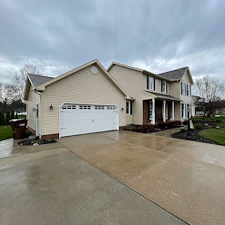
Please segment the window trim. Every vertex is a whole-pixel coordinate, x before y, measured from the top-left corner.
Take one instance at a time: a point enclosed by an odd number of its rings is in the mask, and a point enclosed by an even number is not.
[[[163,80],[161,80],[161,92],[163,93],[167,93],[167,82]],[[165,84],[164,88],[166,89],[163,91],[163,82]]]
[[[126,101],[126,115],[132,115],[132,102],[130,101]],[[127,104],[128,104],[128,105],[127,106]]]
[[[147,89],[150,90],[155,90],[155,78],[151,76],[147,76]],[[150,84],[150,79],[152,81]],[[152,88],[149,87],[152,86]]]

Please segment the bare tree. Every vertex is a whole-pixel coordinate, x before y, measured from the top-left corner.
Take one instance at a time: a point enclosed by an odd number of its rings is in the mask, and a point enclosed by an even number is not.
[[[14,87],[14,91],[15,89],[17,93],[16,97],[14,94],[15,100],[17,100],[21,99],[23,101],[24,92],[27,76],[28,73],[32,74],[36,74],[41,75],[42,73],[42,71],[38,69],[39,68],[35,65],[31,64],[26,64],[22,67],[24,68],[20,68],[19,72],[16,73],[12,79],[12,83]]]
[[[225,93],[225,88],[223,84],[221,84],[217,78],[208,76],[204,76],[203,78],[199,79],[196,80],[196,92],[199,97],[196,103],[196,105],[197,105],[203,108],[205,113],[208,113],[208,116],[213,113],[216,108],[217,110],[217,106],[220,107],[221,98]]]

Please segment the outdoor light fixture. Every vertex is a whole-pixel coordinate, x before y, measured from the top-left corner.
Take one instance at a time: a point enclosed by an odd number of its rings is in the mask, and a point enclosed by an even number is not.
[[[50,110],[54,110],[53,109],[52,103],[49,108]]]
[[[121,111],[125,110],[123,109],[125,108],[121,108]]]

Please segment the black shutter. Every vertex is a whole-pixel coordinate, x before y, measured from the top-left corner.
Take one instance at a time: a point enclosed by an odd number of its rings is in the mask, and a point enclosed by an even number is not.
[[[130,115],[132,115],[132,101],[130,101]]]
[[[181,95],[183,95],[182,90],[182,81],[181,84]]]
[[[147,76],[147,89],[149,89],[149,76]]]
[[[165,82],[166,94],[168,92],[167,89],[168,87],[167,82]]]
[[[162,88],[162,83],[163,83],[161,79],[161,93],[163,91]]]

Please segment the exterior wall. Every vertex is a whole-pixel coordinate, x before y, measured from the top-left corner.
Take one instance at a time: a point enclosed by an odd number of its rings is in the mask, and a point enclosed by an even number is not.
[[[149,91],[165,94],[169,94],[170,92],[170,86],[172,84],[166,81],[167,85],[167,91],[166,93],[162,93],[161,90],[161,79],[159,79],[155,77],[155,90],[151,90]],[[147,75],[143,75],[142,84],[142,90],[147,90]]]
[[[174,105],[174,109],[175,107],[174,112],[174,119],[177,120],[181,120],[181,114],[180,107],[181,109],[180,102],[175,102]]]
[[[108,71],[111,75],[121,86],[129,95],[135,99],[132,106],[133,108],[132,124],[142,125],[143,123],[143,99],[142,101],[143,94],[142,89],[143,91],[143,76],[141,72],[126,68],[119,66],[115,65]],[[127,121],[127,125],[129,121]]]
[[[126,125],[132,124],[133,122],[133,116],[131,115],[126,115]]]
[[[66,102],[71,103],[101,104],[112,104],[117,105],[119,112],[119,126],[126,126],[126,110],[121,111],[121,108],[126,108],[126,103],[125,96],[118,89],[103,73],[99,67],[97,75],[93,75],[90,71],[91,66],[86,68],[77,72],[77,73],[70,75],[65,78],[58,81],[46,87],[46,90],[42,94],[42,105],[43,115],[41,135],[46,135],[53,134],[55,135],[59,133],[59,109],[62,104]],[[51,104],[55,108],[51,111],[49,108]]]
[[[32,130],[36,131],[36,110],[34,112],[33,109],[36,109],[37,105],[38,104],[40,103],[40,96],[34,92],[34,90],[32,86],[29,91],[29,93],[26,106],[27,115],[28,123],[28,128],[29,126]]]

